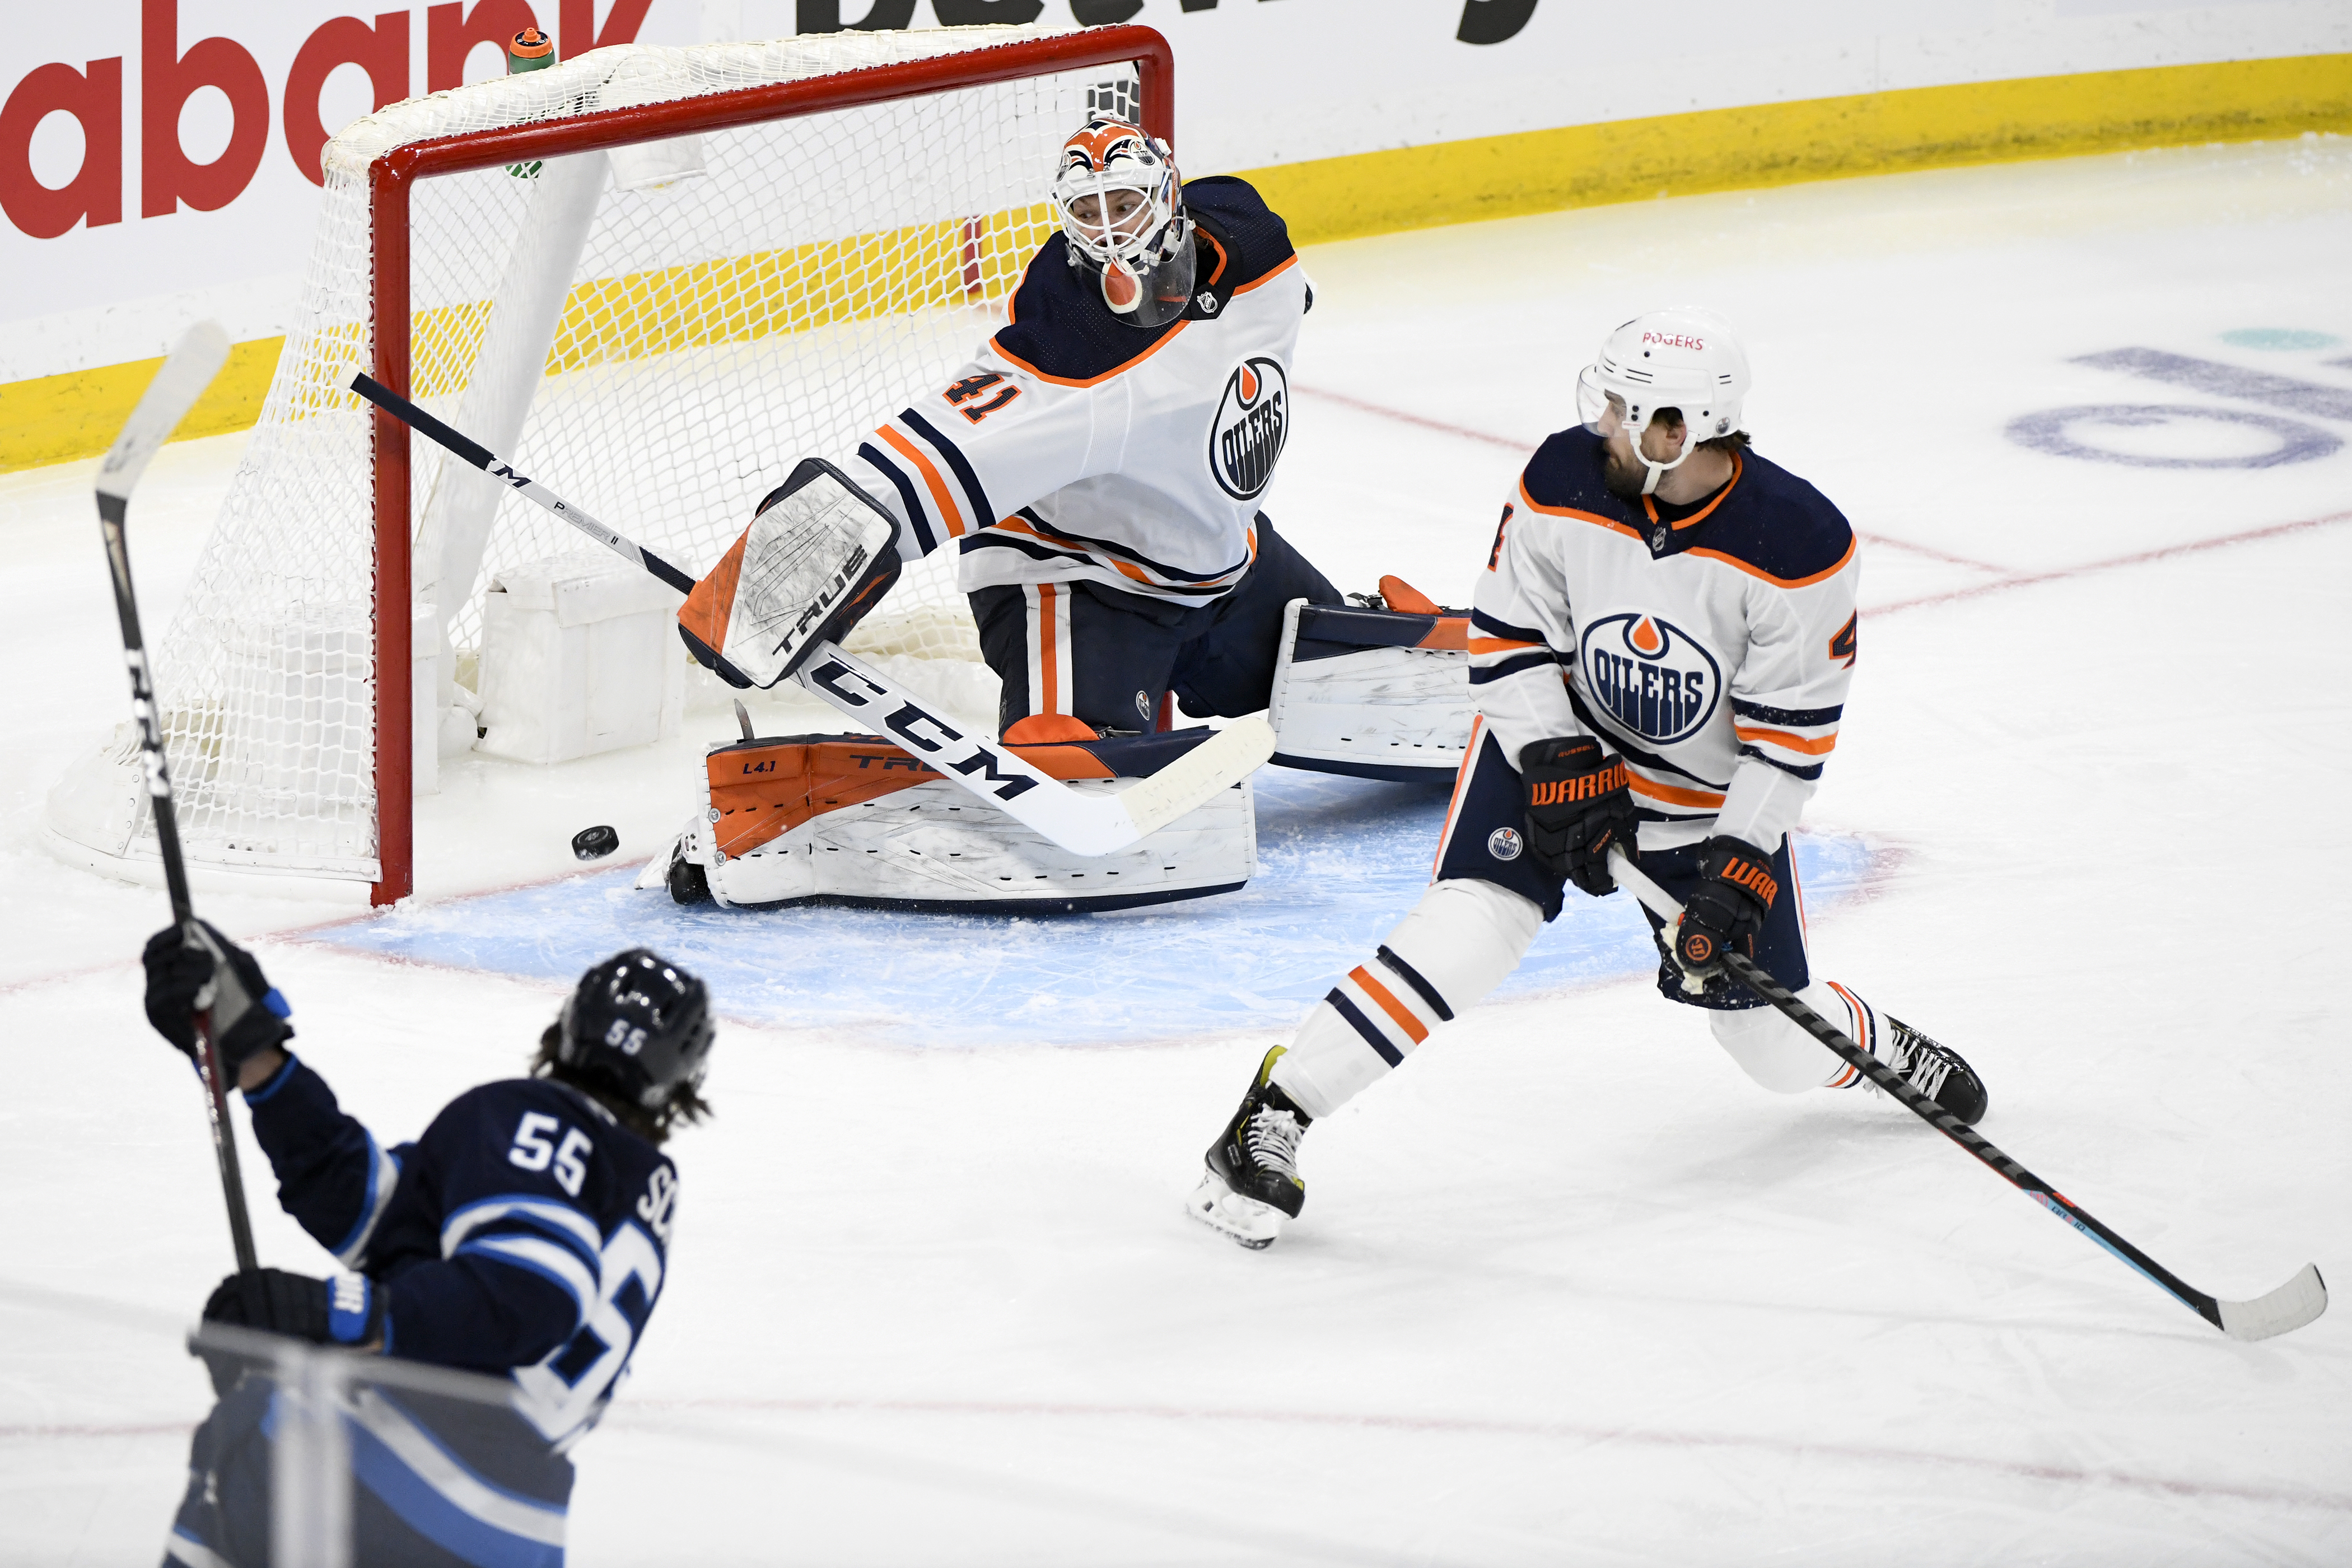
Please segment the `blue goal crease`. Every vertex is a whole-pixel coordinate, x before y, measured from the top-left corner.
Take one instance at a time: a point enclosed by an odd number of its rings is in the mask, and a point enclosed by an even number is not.
[[[635,944],[654,948],[703,976],[723,1015],[775,1026],[850,1030],[897,1046],[1114,1045],[1292,1026],[1345,970],[1362,962],[1422,895],[1447,799],[1446,790],[1269,768],[1255,775],[1260,872],[1241,892],[1109,914],[1055,917],[953,916],[822,907],[750,911],[675,904],[665,890],[635,891],[635,867],[421,907],[317,930],[308,938],[324,945],[452,967],[569,983],[595,960]],[[1657,953],[1630,894],[1600,900],[1573,898],[1496,994],[1502,997],[1559,992],[1653,972]],[[1871,871],[1871,847],[1853,835],[1799,835],[1795,853],[1809,910],[1831,909],[1860,890]]]

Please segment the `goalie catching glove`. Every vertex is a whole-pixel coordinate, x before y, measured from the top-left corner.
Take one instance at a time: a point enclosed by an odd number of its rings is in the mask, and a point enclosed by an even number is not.
[[[1614,892],[1615,883],[1608,869],[1607,853],[1613,845],[1633,851],[1635,822],[1625,767],[1620,759],[1604,755],[1599,742],[1589,736],[1540,740],[1521,750],[1521,774],[1527,793],[1528,842],[1536,859],[1590,895],[1600,897]]]
[[[751,526],[693,590],[678,612],[679,634],[694,658],[736,688],[770,688],[794,672],[820,640],[840,640],[883,597],[900,574],[896,520],[829,463],[807,458],[762,502]]]

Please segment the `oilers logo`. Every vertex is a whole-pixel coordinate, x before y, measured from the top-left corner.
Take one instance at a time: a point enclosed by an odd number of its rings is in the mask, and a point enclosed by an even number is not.
[[[1516,859],[1521,855],[1524,846],[1522,837],[1517,830],[1504,826],[1494,830],[1488,837],[1487,848],[1491,857],[1499,861],[1508,862]]]
[[[1664,746],[1696,735],[1717,710],[1722,685],[1719,662],[1706,646],[1664,619],[1639,610],[1601,616],[1585,626],[1579,642],[1586,695],[1628,732]]]
[[[1236,500],[1253,500],[1265,489],[1286,442],[1287,431],[1287,383],[1283,366],[1271,357],[1255,356],[1237,366],[1230,375],[1210,432],[1208,455],[1211,469],[1222,489]]]

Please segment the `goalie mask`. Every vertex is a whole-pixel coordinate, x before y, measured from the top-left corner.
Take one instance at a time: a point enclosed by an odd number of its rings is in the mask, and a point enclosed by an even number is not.
[[[1705,442],[1741,430],[1742,403],[1751,382],[1745,354],[1728,324],[1714,312],[1690,307],[1651,311],[1620,326],[1606,338],[1594,362],[1580,374],[1577,392],[1579,415],[1587,428],[1599,435],[1612,407],[1621,425],[1633,437],[1635,455],[1648,470],[1642,494],[1653,494],[1664,475],[1678,467]],[[1642,437],[1660,409],[1678,410],[1686,432],[1682,450],[1670,461],[1654,460],[1643,449]]]
[[[1181,317],[1192,296],[1195,265],[1192,233],[1171,148],[1129,121],[1097,114],[1066,141],[1052,193],[1066,238],[1068,263],[1097,279],[1105,305],[1118,318],[1140,328],[1156,329]]]

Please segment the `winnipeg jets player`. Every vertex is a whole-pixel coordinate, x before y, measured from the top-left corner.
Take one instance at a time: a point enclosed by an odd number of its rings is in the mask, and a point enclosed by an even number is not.
[[[1062,226],[1028,264],[1004,326],[951,376],[919,389],[839,466],[842,475],[886,514],[870,558],[836,581],[816,610],[783,616],[778,584],[810,580],[804,563],[839,547],[787,519],[787,492],[817,478],[805,464],[680,609],[680,626],[697,657],[726,676],[764,685],[790,671],[816,626],[836,638],[883,594],[901,561],[954,547],[987,662],[1003,682],[999,732],[1010,744],[1090,742],[1105,732],[1151,731],[1171,691],[1190,715],[1241,716],[1266,708],[1286,601],[1339,604],[1333,586],[1276,532],[1257,505],[1286,445],[1291,411],[1287,371],[1312,293],[1282,222],[1246,183],[1226,176],[1181,183],[1170,149],[1130,122],[1097,114],[1066,142],[1052,191]]]
[[[193,1059],[198,1002],[206,1001],[224,1069],[246,1094],[255,1134],[278,1178],[280,1205],[351,1272],[330,1281],[272,1268],[227,1277],[204,1308],[207,1321],[513,1379],[514,1408],[488,1410],[433,1397],[380,1393],[352,1411],[354,1562],[363,1565],[530,1563],[560,1568],[572,1468],[567,1454],[610,1402],[662,1289],[677,1190],[676,1170],[658,1148],[673,1126],[708,1113],[698,1090],[713,1032],[703,983],[643,948],[623,952],[590,969],[541,1038],[530,1078],[483,1084],[451,1100],[416,1141],[387,1148],[341,1107],[322,1078],[287,1051],[289,1009],[249,954],[205,925],[205,944],[189,944],[177,926],[158,933],[146,949],[148,1016],[161,1034]],[[273,1385],[265,1372],[213,1359],[219,1402],[192,1443],[189,1488],[166,1544],[166,1562],[207,1568],[269,1562]],[[231,1018],[205,993],[219,963],[230,964],[254,1003]]]
[[[1856,543],[1846,520],[1813,487],[1752,451],[1740,417],[1749,369],[1731,330],[1711,312],[1672,309],[1639,317],[1612,332],[1578,383],[1582,426],[1553,435],[1535,452],[1501,517],[1471,615],[1472,679],[1479,713],[1438,847],[1433,888],[1369,961],[1339,981],[1288,1046],[1269,1051],[1208,1161],[1187,1211],[1250,1247],[1267,1247],[1304,1203],[1296,1152],[1304,1131],[1397,1066],[1436,1028],[1486,995],[1517,964],[1570,884],[1592,897],[1613,891],[1606,852],[1620,845],[1686,908],[1674,931],[1650,917],[1662,951],[1659,988],[1668,1000],[1703,1009],[1717,1042],[1761,1086],[1783,1093],[1857,1082],[1860,1076],[1727,974],[1720,952],[1735,945],[1952,1114],[1974,1123],[1987,1110],[1985,1087],[1959,1056],[1811,972],[1790,835],[1834,746],[1857,650]]]

